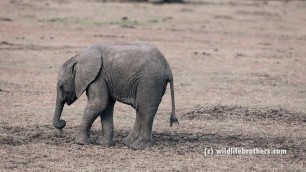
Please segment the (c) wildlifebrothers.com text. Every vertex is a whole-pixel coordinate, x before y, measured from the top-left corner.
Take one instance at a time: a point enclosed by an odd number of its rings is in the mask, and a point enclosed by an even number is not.
[[[239,147],[229,147],[225,148],[206,148],[204,149],[204,153],[206,156],[219,155],[285,155],[287,154],[287,150],[283,149],[276,149],[252,148],[248,149]]]

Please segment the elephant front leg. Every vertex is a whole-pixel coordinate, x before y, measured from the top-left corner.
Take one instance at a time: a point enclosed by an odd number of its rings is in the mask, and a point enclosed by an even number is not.
[[[88,144],[92,143],[92,142],[90,138],[90,130],[95,119],[105,111],[112,111],[113,104],[109,104],[110,102],[108,95],[108,91],[107,86],[104,81],[100,79],[101,80],[98,79],[89,85],[86,93],[88,98],[88,102],[83,116],[82,121],[80,128],[79,133],[76,137],[76,142],[79,144]]]
[[[76,136],[76,143],[79,144],[84,145],[92,143],[92,141],[90,138],[90,132],[92,125],[95,120],[99,115],[98,111],[94,110],[94,109],[91,105],[87,105],[87,106],[84,113],[80,127],[79,132]]]
[[[116,144],[115,143],[113,139],[114,131],[113,113],[114,106],[114,102],[109,102],[109,104],[105,111],[100,115],[102,130],[102,134],[97,141],[97,144],[102,145],[108,146],[112,146]]]

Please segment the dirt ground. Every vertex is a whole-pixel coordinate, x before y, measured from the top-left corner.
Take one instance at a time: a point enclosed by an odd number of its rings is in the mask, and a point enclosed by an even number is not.
[[[306,171],[306,5],[305,1],[259,0],[189,0],[184,3],[161,4],[155,2],[137,3],[104,2],[96,0],[57,0],[51,1],[29,0],[0,1],[0,171]],[[73,105],[65,107],[62,117],[68,123],[62,134],[51,125],[55,103],[57,73],[61,65],[68,59],[84,48],[96,42],[116,41],[127,42],[136,40],[150,42],[156,46],[163,52],[171,67],[174,75],[177,116],[181,124],[170,128],[169,121],[171,108],[170,91],[168,87],[154,122],[154,146],[149,149],[137,151],[129,149],[120,142],[130,131],[135,119],[135,111],[130,107],[118,102],[115,107],[115,128],[116,146],[109,148],[96,145],[81,146],[74,143],[74,138],[86,104],[85,94]],[[223,148],[286,150],[286,154],[244,155],[217,155],[217,150]],[[100,130],[99,119],[92,128],[92,137],[96,139]],[[214,155],[208,154],[211,148]]]

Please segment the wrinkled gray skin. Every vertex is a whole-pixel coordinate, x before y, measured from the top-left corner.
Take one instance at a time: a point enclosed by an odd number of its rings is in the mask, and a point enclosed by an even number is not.
[[[136,120],[133,128],[127,137],[123,140],[126,145],[134,149],[143,149],[152,145],[152,127],[154,118],[166,89],[167,83],[170,82],[172,105],[172,110],[170,120],[170,127],[174,122],[178,122],[175,116],[173,78],[171,70],[165,58],[158,49],[146,43],[140,42],[135,42],[124,44],[100,44],[94,45],[84,50],[64,63],[58,74],[57,93],[56,106],[53,121],[54,127],[61,130],[65,127],[66,122],[60,119],[64,104],[70,105],[78,99],[85,90],[88,100],[79,130],[76,139],[76,143],[81,144],[88,144],[92,143],[90,136],[90,130],[93,123],[98,116],[100,116],[102,127],[102,133],[96,143],[110,146],[114,145],[113,136],[113,110],[115,102],[118,101],[132,106],[136,111]]]

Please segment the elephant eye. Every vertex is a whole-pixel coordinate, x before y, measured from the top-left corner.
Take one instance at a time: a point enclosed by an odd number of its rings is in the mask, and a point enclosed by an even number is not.
[[[63,83],[61,82],[59,82],[59,88],[63,90]]]

